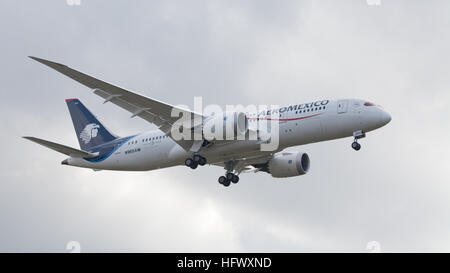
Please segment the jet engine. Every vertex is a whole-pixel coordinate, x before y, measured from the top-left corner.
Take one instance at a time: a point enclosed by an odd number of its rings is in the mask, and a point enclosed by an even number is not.
[[[306,174],[309,170],[310,165],[310,161],[309,157],[307,153],[299,152],[281,152],[283,153],[275,154],[274,156],[268,163],[267,168],[268,166],[268,171],[273,177],[280,178],[297,176]]]

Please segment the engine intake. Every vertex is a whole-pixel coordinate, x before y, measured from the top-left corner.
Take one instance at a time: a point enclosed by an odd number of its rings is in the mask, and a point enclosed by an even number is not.
[[[216,114],[210,117],[204,122],[203,127],[203,135],[205,139],[209,141],[222,140],[234,140],[240,136],[245,136],[248,130],[248,120],[246,114],[242,112],[221,112],[223,113]]]
[[[285,152],[280,154],[276,154],[268,163],[268,170],[272,177],[280,178],[297,176],[306,174],[309,170],[310,166],[310,161],[309,157],[307,153],[299,152],[287,153]]]

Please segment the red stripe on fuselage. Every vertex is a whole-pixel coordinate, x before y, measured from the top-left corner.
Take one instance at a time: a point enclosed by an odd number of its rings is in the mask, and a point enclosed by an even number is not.
[[[316,114],[308,116],[296,118],[284,119],[279,119],[263,118],[248,118],[248,119],[265,120],[270,120],[287,121],[299,120],[313,117],[323,114],[321,113],[318,114]]]

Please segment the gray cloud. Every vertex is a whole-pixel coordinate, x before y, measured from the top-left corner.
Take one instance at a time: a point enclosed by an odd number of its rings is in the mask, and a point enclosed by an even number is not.
[[[0,166],[0,251],[65,251],[66,242],[79,240],[83,251],[345,251],[364,252],[368,241],[378,240],[383,251],[450,251],[449,185],[448,180],[450,126],[446,119],[450,96],[447,90],[449,82],[449,1],[383,1],[380,7],[369,6],[363,1],[149,1],[82,1],[82,6],[70,7],[63,1],[16,1],[0,2],[2,99],[0,109],[4,148]],[[393,121],[386,127],[369,134],[362,142],[364,148],[356,154],[350,147],[351,139],[344,139],[292,148],[309,152],[313,167],[307,176],[278,180],[261,173],[242,175],[239,184],[224,190],[215,180],[224,171],[217,167],[200,168],[195,171],[182,167],[142,173],[93,171],[60,166],[63,156],[21,139],[21,135],[33,135],[77,147],[72,125],[63,99],[78,96],[116,134],[125,135],[155,128],[144,121],[129,118],[129,114],[111,105],[105,105],[86,88],[27,58],[29,54],[61,62],[114,83],[170,103],[193,105],[193,96],[202,96],[205,103],[232,104],[286,104],[324,98],[355,97],[368,99],[383,105],[393,115]]]

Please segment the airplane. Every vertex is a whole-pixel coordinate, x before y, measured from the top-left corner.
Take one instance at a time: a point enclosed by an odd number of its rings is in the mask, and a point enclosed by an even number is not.
[[[261,120],[270,120],[276,115],[279,126],[279,142],[276,149],[267,151],[260,149],[262,142],[261,138],[225,141],[201,139],[180,139],[175,136],[172,128],[180,117],[172,114],[174,109],[187,114],[194,120],[200,120],[199,127],[204,126],[204,122],[215,118],[159,101],[116,86],[83,73],[62,64],[35,57],[29,56],[33,60],[39,62],[88,87],[97,95],[103,98],[105,103],[110,102],[132,113],[132,117],[139,117],[158,127],[158,129],[124,137],[120,137],[109,130],[86,108],[80,100],[75,98],[66,100],[79,143],[80,150],[34,137],[23,137],[68,156],[61,164],[97,170],[146,171],[183,165],[193,169],[207,164],[223,167],[226,173],[218,178],[218,182],[226,187],[238,182],[240,173],[253,172],[265,172],[276,178],[294,177],[308,173],[310,166],[310,159],[307,153],[300,151],[286,151],[285,148],[348,137],[353,137],[352,148],[357,151],[362,147],[358,140],[365,137],[367,132],[380,128],[391,121],[391,115],[380,106],[362,99],[321,100],[282,107],[275,110],[259,113],[233,113],[225,112],[218,118],[237,117],[233,122],[236,130],[232,134],[249,134],[258,130],[257,123]],[[185,130],[195,131],[194,126]]]

